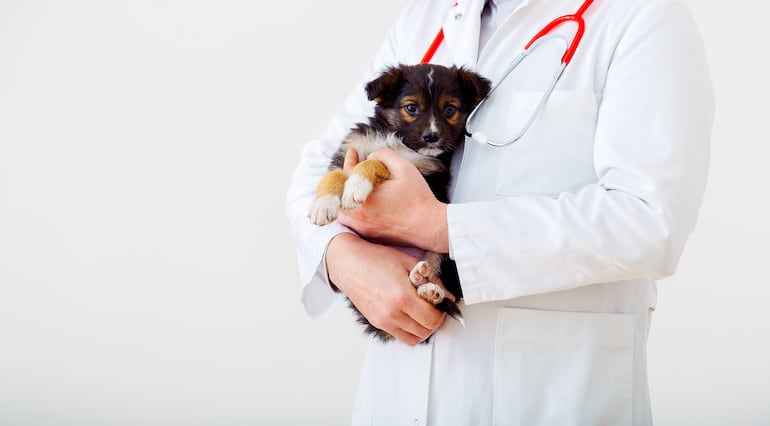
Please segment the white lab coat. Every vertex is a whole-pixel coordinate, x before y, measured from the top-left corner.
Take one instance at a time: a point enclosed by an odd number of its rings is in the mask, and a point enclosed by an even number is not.
[[[353,415],[354,425],[644,425],[652,423],[646,371],[646,342],[651,313],[656,303],[656,280],[672,274],[695,222],[706,180],[714,97],[700,38],[684,0],[596,0],[586,13],[586,31],[580,47],[540,117],[524,138],[505,149],[483,146],[469,140],[453,159],[454,182],[448,216],[451,254],[457,263],[464,294],[463,312],[466,329],[449,320],[425,346],[370,342]],[[484,0],[430,0],[408,2],[364,79],[334,119],[325,138],[306,144],[287,196],[287,211],[298,250],[303,303],[310,316],[323,316],[342,298],[328,287],[322,258],[327,242],[344,228],[336,224],[319,229],[305,219],[315,186],[344,133],[373,111],[362,90],[363,83],[391,63],[417,63],[442,25],[446,38],[432,62],[468,66],[493,80],[531,37],[551,19],[577,10],[583,0],[524,0],[478,53],[479,14]],[[528,113],[520,100],[540,94],[540,87],[530,87],[537,76],[551,73],[556,65],[552,54],[549,61],[533,56],[531,66],[501,89],[494,103],[479,115],[478,127],[491,135],[506,135],[507,117]],[[575,26],[567,25],[561,31],[570,35]]]

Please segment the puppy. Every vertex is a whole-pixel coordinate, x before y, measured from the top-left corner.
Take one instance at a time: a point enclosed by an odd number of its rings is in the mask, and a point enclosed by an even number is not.
[[[430,64],[392,66],[365,86],[368,98],[376,104],[373,116],[365,123],[358,123],[345,138],[332,160],[328,172],[319,183],[309,214],[310,221],[318,225],[325,225],[335,220],[340,209],[353,209],[365,201],[374,188],[390,176],[387,167],[379,161],[367,158],[372,152],[385,147],[391,148],[414,164],[423,175],[438,200],[448,203],[449,167],[452,153],[465,138],[465,121],[472,109],[490,90],[490,81],[468,69]],[[454,318],[462,322],[459,308],[445,296],[442,288],[432,282],[436,276],[440,277],[445,287],[458,299],[462,297],[455,264],[445,254],[426,252],[409,274],[410,281],[417,287],[418,294]],[[350,303],[360,322],[366,326],[366,332],[386,341],[392,339],[391,335],[375,327]],[[356,150],[360,161],[347,177],[342,169],[346,152],[352,148]]]

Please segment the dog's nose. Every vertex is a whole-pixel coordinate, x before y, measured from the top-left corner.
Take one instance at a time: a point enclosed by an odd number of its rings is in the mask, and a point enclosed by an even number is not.
[[[438,132],[424,132],[422,138],[423,136],[423,140],[427,143],[435,143],[439,141],[439,136]]]

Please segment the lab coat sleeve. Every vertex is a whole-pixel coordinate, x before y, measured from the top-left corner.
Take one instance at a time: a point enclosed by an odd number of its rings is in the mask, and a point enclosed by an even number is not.
[[[457,263],[466,303],[470,304],[562,290],[590,284],[642,278],[659,279],[674,272],[687,238],[695,225],[706,182],[713,111],[713,90],[700,37],[686,5],[679,1],[657,1],[649,4],[630,22],[616,46],[604,86],[594,141],[594,165],[598,181],[572,193],[563,193],[556,198],[545,196],[517,196],[486,202],[451,204],[448,209],[449,235],[452,254]]]
[[[344,137],[357,122],[365,121],[373,112],[373,106],[368,100],[364,90],[365,84],[388,66],[396,63],[397,39],[398,28],[404,25],[404,12],[392,27],[378,53],[360,82],[332,118],[325,134],[322,138],[306,143],[301,153],[299,161],[290,183],[286,198],[286,213],[297,254],[301,292],[301,303],[310,317],[317,318],[324,316],[343,298],[342,294],[334,291],[330,285],[325,265],[325,254],[327,246],[333,237],[343,232],[352,232],[343,226],[335,222],[322,227],[311,224],[307,216],[311,204],[315,196],[315,189],[322,176],[327,172],[331,159]]]

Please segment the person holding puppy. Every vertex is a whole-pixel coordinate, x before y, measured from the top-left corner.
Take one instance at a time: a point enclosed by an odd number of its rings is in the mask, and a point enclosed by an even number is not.
[[[387,66],[424,60],[443,65],[467,66],[498,85],[466,125],[471,136],[453,155],[450,203],[438,202],[415,167],[387,148],[369,156],[385,163],[391,174],[359,208],[342,212],[336,222],[324,227],[313,226],[306,217],[316,186],[346,131],[372,113],[360,83],[334,118],[326,137],[306,144],[287,195],[287,213],[298,250],[303,304],[309,315],[319,318],[335,306],[346,295],[372,324],[396,337],[397,342],[370,342],[353,415],[353,424],[465,425],[652,424],[646,369],[646,342],[656,298],[656,280],[672,275],[697,218],[706,180],[713,109],[713,90],[700,37],[685,1],[599,0],[428,0],[408,3],[374,60],[365,82]],[[407,276],[417,260],[391,245],[401,245],[448,254],[456,263],[462,291],[461,308],[465,327],[451,320],[417,295]],[[509,74],[509,65],[519,51],[532,50]],[[348,170],[357,160],[349,150],[345,166]],[[580,19],[551,20],[569,14],[580,15]]]

